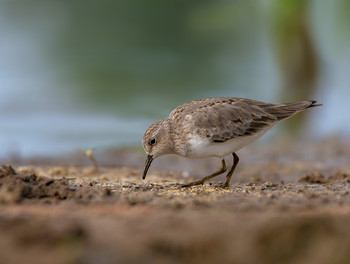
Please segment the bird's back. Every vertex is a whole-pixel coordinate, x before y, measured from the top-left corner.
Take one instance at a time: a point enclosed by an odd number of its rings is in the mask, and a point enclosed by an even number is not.
[[[170,113],[169,118],[175,122],[184,124],[186,126],[191,126],[192,131],[212,142],[218,143],[242,136],[251,136],[270,128],[279,121],[287,118],[310,107],[317,106],[314,101],[303,101],[294,103],[278,104],[266,103],[259,101],[249,99],[234,97],[221,97],[217,98],[209,98],[186,103],[178,107]]]

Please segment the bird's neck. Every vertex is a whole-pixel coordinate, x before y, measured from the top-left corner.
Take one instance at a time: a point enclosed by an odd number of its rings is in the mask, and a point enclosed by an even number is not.
[[[162,131],[167,138],[166,137],[167,147],[167,151],[166,149],[167,154],[176,154],[176,152],[174,148],[174,136],[172,124],[169,119],[167,119],[167,118],[163,120],[163,131]]]
[[[169,154],[174,154],[185,157],[187,154],[186,145],[184,141],[183,143],[183,137],[181,137],[182,131],[181,127],[174,127],[173,128],[174,124],[171,119],[166,119],[167,124],[166,125],[166,131],[168,138],[167,142],[169,142]]]

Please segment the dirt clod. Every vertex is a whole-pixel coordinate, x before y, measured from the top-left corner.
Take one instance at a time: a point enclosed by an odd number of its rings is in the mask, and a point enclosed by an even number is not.
[[[319,184],[324,184],[328,182],[328,181],[323,175],[318,172],[314,172],[312,173],[307,175],[299,179],[298,182],[306,183]]]
[[[38,176],[35,174],[28,174],[18,173],[10,166],[4,165],[0,167],[0,203],[17,203],[26,200],[38,200],[42,199],[49,200],[60,200],[73,199],[79,201],[85,202],[100,198],[104,196],[110,196],[111,192],[108,190],[103,190],[70,186],[69,182],[66,178],[52,179],[46,177]]]

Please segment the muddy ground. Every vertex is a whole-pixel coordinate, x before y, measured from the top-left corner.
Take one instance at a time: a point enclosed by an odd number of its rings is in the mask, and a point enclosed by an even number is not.
[[[223,189],[217,185],[224,180],[222,176],[202,186],[181,189],[180,185],[215,171],[221,165],[216,159],[190,160],[170,156],[158,159],[154,162],[145,181],[140,180],[145,156],[140,150],[127,149],[106,151],[94,154],[100,166],[97,172],[85,157],[73,154],[67,157],[31,159],[10,158],[0,169],[0,263],[201,263],[350,263],[350,142],[334,138],[318,142],[293,144],[283,141],[272,144],[255,144],[239,152],[240,161],[229,188]]]

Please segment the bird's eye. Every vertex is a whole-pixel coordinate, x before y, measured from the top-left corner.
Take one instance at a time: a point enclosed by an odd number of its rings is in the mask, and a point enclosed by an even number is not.
[[[149,140],[149,144],[152,146],[156,144],[156,142],[157,142],[155,138],[153,138]]]

